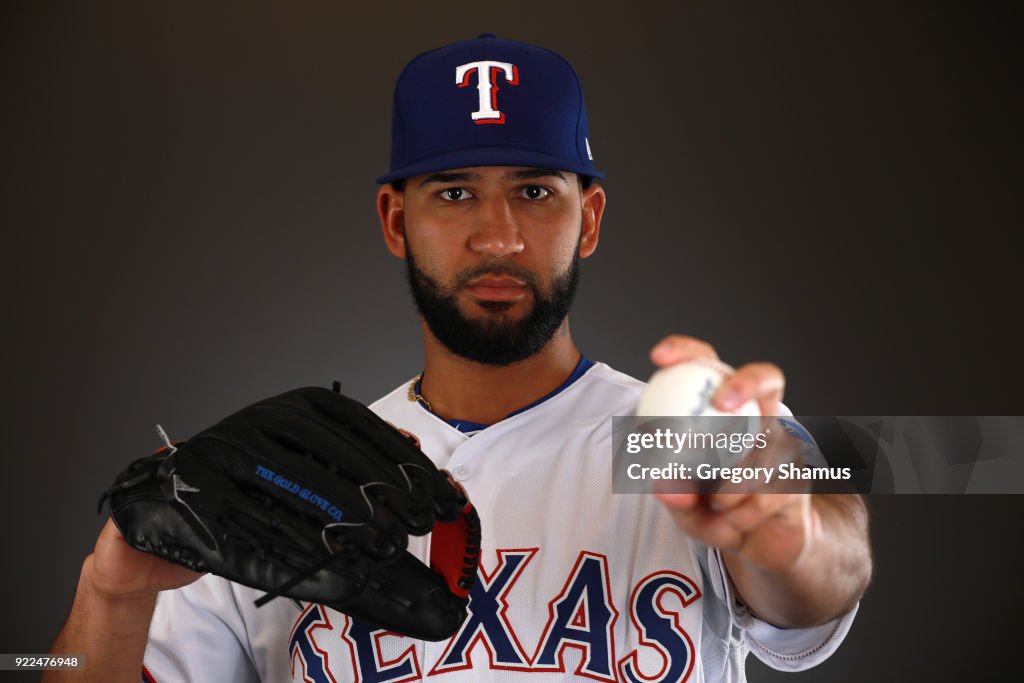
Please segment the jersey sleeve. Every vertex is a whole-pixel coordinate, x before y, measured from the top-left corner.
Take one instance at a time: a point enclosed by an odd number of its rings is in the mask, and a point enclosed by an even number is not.
[[[756,617],[738,601],[718,549],[695,545],[698,560],[719,605],[723,606],[720,614],[709,621],[720,625],[719,637],[752,653],[767,666],[780,671],[801,671],[816,666],[833,654],[843,641],[852,624],[859,605],[846,614],[825,624],[809,628],[783,629],[774,626]]]
[[[234,594],[226,580],[209,574],[189,586],[160,593],[150,626],[149,637],[144,657],[144,669],[142,680],[157,683],[199,683],[209,681],[221,683],[248,683],[258,681],[243,622]]]

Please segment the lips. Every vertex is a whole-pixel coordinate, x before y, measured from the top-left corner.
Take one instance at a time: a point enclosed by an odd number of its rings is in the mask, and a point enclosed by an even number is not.
[[[524,282],[508,276],[485,276],[471,281],[465,288],[478,299],[489,301],[513,301],[523,297],[528,289]]]

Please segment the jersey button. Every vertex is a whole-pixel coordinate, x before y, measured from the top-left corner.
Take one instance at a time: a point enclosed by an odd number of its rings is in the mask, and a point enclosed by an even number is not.
[[[459,464],[454,467],[451,471],[454,478],[458,481],[464,481],[468,479],[470,474],[469,468],[463,464]]]

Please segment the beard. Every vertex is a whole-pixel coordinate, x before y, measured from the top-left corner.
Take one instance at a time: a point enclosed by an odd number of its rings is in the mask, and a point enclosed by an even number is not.
[[[574,298],[579,278],[579,243],[567,271],[553,276],[550,295],[541,292],[534,273],[507,263],[492,263],[457,273],[453,286],[446,287],[421,269],[407,246],[407,277],[417,308],[435,337],[452,353],[479,363],[503,367],[530,357],[539,352],[552,338],[567,316]],[[520,320],[512,320],[506,313],[516,304],[504,301],[483,301],[478,304],[489,313],[482,319],[471,319],[460,311],[456,296],[470,281],[484,275],[506,275],[522,281],[532,294],[533,308]]]

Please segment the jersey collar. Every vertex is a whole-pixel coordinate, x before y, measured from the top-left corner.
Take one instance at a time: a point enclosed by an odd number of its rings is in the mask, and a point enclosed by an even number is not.
[[[506,415],[503,420],[533,408],[559,394],[583,376],[595,363],[581,354],[580,360],[571,375],[560,385],[554,390],[537,400]],[[438,417],[457,430],[469,436],[476,434],[491,425],[469,421],[454,419],[446,419]],[[416,397],[420,396],[422,377],[422,372],[412,386],[412,394]],[[436,416],[425,401],[421,398],[415,401],[425,410]]]

